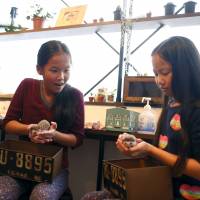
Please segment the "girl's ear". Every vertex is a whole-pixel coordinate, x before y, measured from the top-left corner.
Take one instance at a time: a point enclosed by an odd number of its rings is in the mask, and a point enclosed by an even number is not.
[[[37,65],[36,68],[39,75],[43,75],[43,68],[41,66]]]

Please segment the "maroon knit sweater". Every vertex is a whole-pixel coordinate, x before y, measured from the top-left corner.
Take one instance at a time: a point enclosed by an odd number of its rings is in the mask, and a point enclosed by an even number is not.
[[[16,120],[21,122],[25,124],[31,124],[35,123],[36,124],[40,121],[44,119],[50,122],[55,120],[53,114],[53,110],[50,106],[49,108],[42,99],[41,95],[40,86],[41,81],[39,80],[27,78],[22,81],[18,87],[16,91],[9,107],[6,115],[3,121],[3,127],[7,123],[12,120]],[[82,142],[84,134],[84,105],[82,93],[78,89],[73,88],[73,92],[75,93],[78,104],[76,111],[75,118],[73,123],[69,130],[64,130],[64,133],[73,133],[77,138],[77,142],[76,146],[79,146]],[[68,168],[68,162],[67,149],[65,146],[64,153],[64,166]]]

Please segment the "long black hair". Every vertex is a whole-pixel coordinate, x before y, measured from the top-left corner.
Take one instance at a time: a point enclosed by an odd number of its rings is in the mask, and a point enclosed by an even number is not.
[[[58,130],[64,130],[69,129],[72,124],[75,117],[76,99],[74,91],[74,88],[67,84],[66,84],[62,91],[58,94],[56,96],[53,107],[55,121],[56,121],[58,126]],[[38,52],[37,59],[37,68],[43,68],[48,62],[51,57],[58,53],[62,53],[63,52],[69,55],[70,55],[70,60],[72,60],[71,58],[71,54],[69,48],[63,43],[59,41],[55,40],[51,40],[47,42],[43,44],[42,44]]]
[[[63,52],[69,55],[70,55],[71,60],[72,62],[71,54],[69,49],[66,44],[62,43],[61,41],[55,40],[51,40],[47,42],[43,44],[42,44],[38,52],[37,57],[37,67],[42,68],[48,63],[49,59],[57,53]]]
[[[181,103],[180,111],[181,119],[181,132],[182,140],[180,150],[179,148],[178,158],[173,168],[174,174],[179,175],[181,174],[185,166],[190,144],[189,135],[189,120],[192,113],[197,105],[199,108],[200,94],[200,56],[198,51],[192,41],[187,38],[179,36],[174,36],[164,41],[157,46],[152,52],[152,56],[157,54],[164,60],[172,65],[172,91],[174,99]],[[155,135],[155,143],[158,147],[159,137],[163,119],[165,115],[168,102],[168,97],[165,95],[164,100],[163,108],[158,122],[157,129]]]

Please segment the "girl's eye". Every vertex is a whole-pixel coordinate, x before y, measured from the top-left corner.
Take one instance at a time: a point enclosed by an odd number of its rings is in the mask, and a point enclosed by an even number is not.
[[[157,76],[158,76],[158,72],[157,74],[154,70],[154,75]]]
[[[165,76],[169,74],[169,71],[164,71],[163,70],[162,75],[166,75]]]
[[[55,73],[56,72],[59,70],[55,69],[50,69],[50,71]]]
[[[65,72],[63,73],[67,73],[71,70],[67,69],[63,71]]]

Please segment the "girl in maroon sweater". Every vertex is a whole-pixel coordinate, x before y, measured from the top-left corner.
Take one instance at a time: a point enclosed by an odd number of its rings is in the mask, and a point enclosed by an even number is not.
[[[64,147],[63,165],[63,169],[59,175],[54,179],[52,183],[41,183],[37,184],[27,181],[21,180],[7,176],[0,176],[0,199],[17,199],[25,192],[25,188],[31,188],[32,191],[29,199],[55,200],[60,198],[68,186],[68,165],[67,146],[74,147],[81,145],[84,134],[84,106],[82,93],[78,90],[66,84],[69,78],[71,63],[71,55],[67,46],[59,41],[52,40],[43,44],[39,50],[37,58],[37,71],[43,78],[43,80],[28,79],[24,79],[19,86],[16,91],[4,120],[4,126],[6,133],[9,133],[19,135],[20,139],[30,140],[31,142],[44,144],[49,143],[55,143]],[[45,131],[39,131],[34,128],[40,120],[44,119],[48,120],[51,125],[49,130]]]

